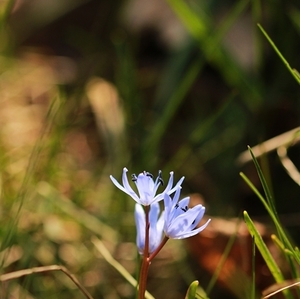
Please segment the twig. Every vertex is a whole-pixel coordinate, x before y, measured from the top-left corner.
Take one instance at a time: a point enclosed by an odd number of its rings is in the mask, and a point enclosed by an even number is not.
[[[295,165],[288,156],[287,153],[287,148],[284,146],[282,146],[277,149],[277,153],[283,166],[286,170],[290,177],[299,185],[300,185],[300,174],[296,166]]]
[[[288,280],[281,282],[283,283],[278,283],[274,284],[263,291],[263,294],[262,299],[266,299],[271,297],[278,293],[290,288],[292,288],[298,286],[299,286],[300,282],[299,279],[297,280]]]
[[[45,266],[37,267],[21,270],[0,275],[0,281],[2,282],[14,279],[20,278],[20,277],[38,273],[54,271],[61,271],[69,277],[85,296],[89,299],[94,299],[84,287],[77,279],[74,275],[67,270],[64,266],[56,265],[48,265],[50,266]]]
[[[268,153],[277,149],[282,146],[285,146],[290,143],[293,142],[295,143],[300,141],[300,137],[298,133],[300,132],[300,127],[298,127],[294,129],[286,132],[259,144],[251,148],[254,155],[257,158],[262,155]],[[238,164],[242,165],[252,160],[251,156],[248,150],[240,154],[237,160]]]

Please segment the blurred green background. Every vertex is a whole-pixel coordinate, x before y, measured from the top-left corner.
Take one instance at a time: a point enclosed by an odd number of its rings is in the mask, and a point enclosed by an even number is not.
[[[299,126],[300,105],[299,100],[299,86],[257,26],[259,22],[294,69],[300,70],[300,6],[298,1],[270,0],[213,1],[153,0],[110,1],[94,0],[15,0],[0,2],[1,23],[0,28],[0,119],[1,199],[0,204],[1,272],[6,273],[17,270],[54,264],[64,264],[86,287],[94,298],[134,298],[134,289],[103,259],[90,240],[95,235],[104,241],[112,254],[132,275],[136,274],[135,229],[133,215],[134,202],[113,186],[109,179],[110,173],[120,181],[124,165],[128,168],[130,174],[146,170],[156,175],[160,169],[166,182],[170,171],[174,171],[176,180],[185,175],[182,193],[204,201],[210,216],[228,219],[240,216],[243,209],[267,225],[268,219],[262,206],[238,175],[242,170],[260,189],[253,162],[238,163],[238,156],[252,146]],[[192,257],[185,252],[185,243],[171,241],[154,266],[148,290],[157,298],[183,298],[187,286],[198,274],[204,266],[196,263],[197,253]],[[275,151],[264,156],[262,165],[274,195],[279,214],[295,241],[299,241],[299,200],[298,185],[288,176]],[[0,286],[0,298],[84,298],[80,292],[64,274],[48,272],[2,282]],[[233,298],[242,297],[225,284],[216,283],[210,298]],[[295,164],[299,163],[299,152],[295,144],[288,153]],[[205,289],[212,273],[206,268],[199,284]],[[212,245],[220,252],[224,250],[217,238]],[[206,254],[199,247],[199,255]]]

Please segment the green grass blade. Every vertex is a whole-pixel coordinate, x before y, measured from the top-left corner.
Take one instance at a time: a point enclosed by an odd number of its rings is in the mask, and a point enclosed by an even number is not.
[[[163,113],[156,121],[154,126],[151,134],[145,143],[144,150],[145,155],[157,151],[157,147],[159,143],[165,132],[166,128],[172,119],[179,107],[188,91],[202,68],[204,62],[202,58],[198,58],[192,65],[186,74],[186,75],[180,83],[178,87],[173,94],[167,104],[163,109]]]
[[[220,43],[222,39],[229,30],[237,20],[247,7],[249,3],[249,0],[242,0],[237,2],[235,6],[231,9],[228,15],[222,22],[222,24],[218,29],[212,39],[211,47],[214,48]]]
[[[284,278],[281,271],[276,263],[267,247],[262,238],[260,234],[257,230],[253,222],[250,217],[246,211],[244,211],[244,219],[250,233],[253,238],[258,249],[266,263],[270,271],[276,282],[281,282],[285,279]]]
[[[260,192],[257,189],[248,178],[245,174],[241,172],[240,175],[246,183],[258,197],[263,204],[267,211],[271,217],[273,221],[277,221],[277,220],[272,210],[269,206],[267,202]]]
[[[300,265],[300,257],[295,251],[285,232],[280,223],[273,199],[262,171],[258,162],[250,147],[248,147],[255,166],[267,200],[263,197],[257,189],[244,174],[241,174],[241,176],[262,202],[273,221],[275,225],[282,242],[283,242],[284,246],[293,253],[294,257]]]
[[[252,283],[251,298],[254,299],[256,298],[256,277],[255,272],[256,274],[255,263],[255,258],[256,254],[255,247],[255,238],[253,235],[252,240]]]
[[[244,219],[249,231],[251,235],[254,239],[255,241],[255,245],[256,245],[273,277],[276,282],[279,283],[284,281],[284,277],[280,269],[271,254],[261,236],[250,217],[246,211],[244,211]],[[291,299],[293,298],[292,294],[288,291],[285,291],[284,294],[286,298]]]
[[[109,251],[104,245],[101,241],[101,240],[95,237],[92,237],[92,242],[96,248],[102,255],[106,261],[120,273],[133,287],[137,287],[137,282],[125,268],[117,261],[113,258]],[[145,293],[145,298],[148,299],[155,299],[147,290]]]
[[[274,42],[273,41],[260,24],[258,24],[259,29],[260,29],[268,41],[280,58],[289,71],[299,84],[300,84],[300,76],[299,76],[297,71],[296,70],[291,68],[290,64],[288,62],[284,57],[276,46]]]
[[[298,263],[299,265],[300,263],[300,255],[296,253],[298,252],[293,247],[280,223],[276,215],[275,215],[265,199],[262,195],[247,177],[244,173],[240,173],[241,176],[248,185],[258,197],[261,201],[266,209],[274,224],[280,236],[285,247],[292,252],[294,257]]]
[[[167,0],[167,1],[174,11],[180,16],[181,20],[184,25],[188,30],[192,36],[198,40],[203,38],[206,36],[207,32],[207,23],[202,14],[201,18],[189,8],[187,4],[183,1],[179,0]]]
[[[249,3],[248,0],[239,1],[233,10],[229,18],[220,24],[217,31],[213,27],[213,21],[206,15],[200,11],[197,12],[188,6],[186,2],[181,0],[167,0],[170,6],[178,16],[191,35],[199,44],[199,46],[207,61],[218,68],[224,79],[230,86],[234,86],[239,89],[244,96],[247,105],[251,110],[255,110],[262,100],[260,82],[251,82],[254,78],[250,78],[236,62],[222,45],[219,41],[224,35],[226,31],[237,17],[245,10]],[[223,29],[223,24],[225,24],[225,29]]]
[[[277,214],[274,202],[274,200],[271,193],[267,183],[260,166],[250,147],[248,146],[251,156],[255,166],[260,180],[269,206],[276,217],[277,217]]]
[[[197,280],[195,281],[193,281],[190,285],[188,289],[186,294],[185,299],[194,299],[196,298],[196,294],[199,283]]]

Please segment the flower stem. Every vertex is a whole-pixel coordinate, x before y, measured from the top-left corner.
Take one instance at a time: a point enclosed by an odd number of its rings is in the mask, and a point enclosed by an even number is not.
[[[140,273],[139,282],[139,294],[138,298],[140,299],[144,299],[145,298],[145,294],[147,282],[147,278],[150,264],[149,257],[149,230],[150,226],[149,219],[149,206],[145,206],[145,233],[145,245],[143,259]]]
[[[167,236],[164,236],[164,238],[160,244],[154,252],[150,255],[148,259],[150,265],[151,262],[154,258],[159,252],[163,247],[169,239]]]

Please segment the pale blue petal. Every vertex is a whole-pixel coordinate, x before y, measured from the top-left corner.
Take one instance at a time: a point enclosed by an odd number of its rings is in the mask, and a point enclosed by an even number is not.
[[[193,236],[197,234],[206,228],[209,223],[211,220],[210,218],[205,224],[198,228],[181,234],[179,234],[174,237],[171,238],[176,239],[182,239],[187,238]]]
[[[168,195],[170,199],[170,201],[168,209],[168,222],[172,222],[173,220],[176,216],[177,215],[181,214],[180,211],[183,212],[182,210],[178,210],[176,207],[176,206],[178,203],[180,195],[181,189],[181,187],[178,187],[172,201],[172,198]]]
[[[156,203],[162,200],[165,193],[171,194],[179,188],[181,188],[181,184],[184,179],[184,177],[181,178],[173,188],[172,188],[174,176],[173,172],[170,172],[170,177],[167,186],[163,192],[156,195],[157,190],[161,183],[161,172],[159,172],[158,176],[155,182],[152,177],[146,172],[141,173],[135,178],[135,182],[138,192],[135,192],[130,185],[128,181],[127,174],[128,169],[124,167],[122,176],[122,180],[123,186],[119,183],[117,181],[113,176],[110,176],[111,180],[116,186],[118,188],[133,198],[136,202],[145,206],[149,206],[153,203]]]
[[[168,192],[170,189],[171,191],[171,189],[173,185],[174,176],[174,172],[172,172],[174,171],[170,172],[170,177],[167,185],[164,191],[164,192]]]
[[[165,211],[165,216],[164,231],[166,235],[170,238],[176,239],[180,239],[195,235],[205,228],[208,222],[201,228],[194,229],[199,223],[204,215],[205,209],[202,205],[198,205],[190,209],[188,207],[189,202],[190,198],[187,197],[179,201],[180,191],[181,187],[177,189],[173,199],[167,194],[164,195]]]
[[[145,244],[145,213],[143,208],[140,204],[136,204],[135,207],[135,219],[137,231],[136,241],[139,253],[142,254],[144,250]]]
[[[149,252],[150,254],[155,251],[155,250],[159,245],[162,239],[163,229],[163,212],[159,219],[158,218],[160,211],[159,204],[155,204],[150,206],[149,219],[150,224],[149,233]],[[144,209],[142,205],[136,204],[135,207],[135,218],[137,230],[137,236],[136,241],[139,253],[142,254],[144,253],[145,243],[145,214]]]
[[[110,179],[111,179],[115,186],[125,193],[132,197],[137,203],[140,203],[140,200],[136,193],[131,189],[133,188],[127,189],[129,188],[125,188],[120,184],[118,182],[112,175],[110,175]]]
[[[160,210],[159,204],[157,203],[153,203],[155,204],[151,204],[149,215],[149,222],[156,225],[156,224]]]
[[[139,198],[134,190],[133,190],[128,181],[127,174],[128,171],[127,168],[124,167],[123,171],[122,178],[123,185],[124,187],[127,191],[126,193],[128,194],[139,203]]]
[[[192,209],[192,210],[198,208],[196,207],[200,207],[200,210],[197,216],[191,226],[191,229],[194,229],[199,223],[203,217],[205,212],[205,207],[202,206],[202,205],[198,205],[193,208]]]
[[[177,190],[177,188],[181,187],[181,185],[183,181],[185,178],[186,177],[182,177],[173,188],[167,191],[166,189],[165,192],[169,193],[167,194],[172,194],[173,192]]]

